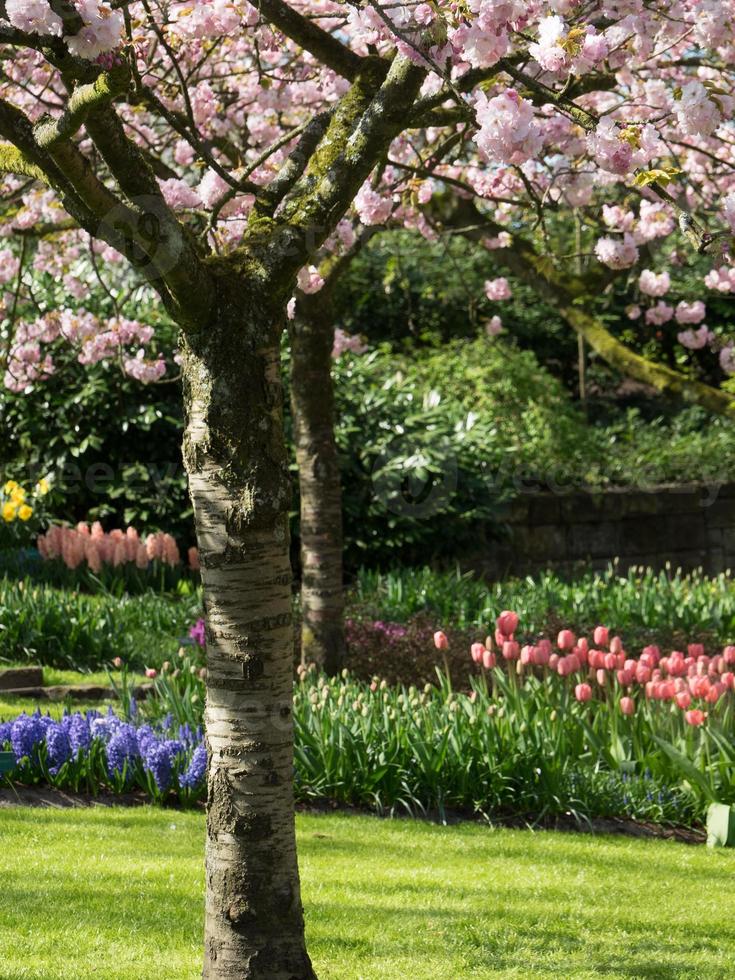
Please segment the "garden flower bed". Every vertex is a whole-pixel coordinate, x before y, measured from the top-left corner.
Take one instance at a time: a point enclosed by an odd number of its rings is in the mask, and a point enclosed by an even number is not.
[[[610,817],[686,826],[700,825],[710,802],[735,803],[735,747],[733,739],[734,646],[708,657],[698,644],[665,656],[651,644],[635,658],[627,653],[621,639],[598,626],[590,642],[562,629],[555,644],[544,638],[521,645],[517,614],[505,611],[498,618],[495,634],[464,654],[476,675],[459,691],[440,669],[435,684],[394,686],[377,676],[367,683],[346,674],[331,680],[306,667],[299,670],[294,692],[296,798],[303,802],[331,801],[389,814],[478,816],[493,820],[587,820]],[[136,789],[155,802],[196,803],[204,792],[205,751],[201,731],[205,678],[198,640],[152,678],[157,696],[138,706],[132,696],[132,681],[123,669],[118,693],[121,714],[67,714],[57,721],[42,715],[23,715],[0,726],[0,747],[13,750],[17,762],[11,778],[23,783],[45,783],[72,791],[124,793]],[[442,632],[435,633],[435,656],[441,658],[449,641]]]

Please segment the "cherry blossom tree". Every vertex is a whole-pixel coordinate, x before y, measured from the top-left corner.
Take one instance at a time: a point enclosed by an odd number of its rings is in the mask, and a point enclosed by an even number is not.
[[[204,976],[212,978],[313,978],[304,940],[293,821],[291,692],[292,654],[288,537],[289,479],[283,435],[279,354],[287,307],[298,283],[312,289],[311,269],[351,208],[368,227],[384,222],[398,210],[407,226],[435,235],[427,209],[444,191],[475,210],[483,233],[505,241],[496,254],[539,285],[591,344],[602,326],[581,301],[586,293],[547,233],[547,213],[572,208],[601,212],[631,194],[666,208],[689,249],[713,257],[710,285],[730,288],[729,245],[735,219],[731,117],[732,3],[707,0],[602,0],[598,2],[498,0],[393,4],[381,1],[202,0],[196,4],[154,0],[6,0],[0,3],[2,58],[0,129],[5,231],[20,235],[23,225],[61,224],[106,263],[124,258],[178,326],[187,420],[184,453],[195,513],[208,618],[208,813]],[[18,320],[10,293],[4,301],[10,383],[32,385],[54,368],[48,346],[68,339],[92,358],[121,353],[124,369],[150,382],[163,370],[145,348],[152,340],[143,323],[89,318],[82,292],[70,312],[40,309],[35,320]],[[633,267],[641,251],[633,231],[615,223],[593,249],[605,271]],[[0,276],[7,288],[23,262],[15,245],[0,257]],[[642,282],[660,292],[662,268]],[[468,235],[472,226],[455,209],[452,219]]]

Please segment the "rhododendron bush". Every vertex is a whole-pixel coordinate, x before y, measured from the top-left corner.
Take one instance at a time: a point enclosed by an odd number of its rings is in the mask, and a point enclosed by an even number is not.
[[[732,4],[691,0],[606,0],[588,5],[485,1],[402,4],[221,0],[197,3],[8,0],[0,5],[3,72],[0,95],[0,168],[3,178],[2,334],[6,383],[24,393],[53,373],[57,344],[72,344],[83,363],[113,359],[130,375],[150,384],[169,371],[155,349],[151,324],[121,309],[101,319],[87,305],[87,289],[109,289],[106,268],[125,261],[182,331],[178,353],[188,417],[184,449],[197,525],[210,627],[208,701],[211,755],[205,977],[314,977],[304,946],[292,818],[290,714],[279,707],[289,696],[288,477],[277,366],[280,338],[296,286],[318,296],[322,255],[343,255],[361,226],[395,222],[429,236],[439,233],[446,199],[446,222],[489,238],[496,258],[553,298],[563,316],[613,363],[626,363],[657,385],[687,392],[705,406],[731,412],[728,393],[631,359],[584,303],[641,261],[646,326],[663,330],[681,303],[706,302],[705,287],[729,291],[733,211],[731,116]],[[707,280],[694,295],[668,296],[664,272],[674,249],[707,257]],[[572,276],[567,251],[546,227],[552,210],[559,228],[573,208],[599,262]],[[32,287],[37,262],[64,279],[73,299],[62,308],[43,308]],[[248,698],[269,706],[270,726],[253,727]],[[718,357],[726,374],[735,366],[732,343],[718,338]],[[681,322],[689,350],[716,342]],[[72,266],[82,253],[92,255],[78,289]],[[502,304],[503,286],[489,277],[489,295]],[[654,263],[647,244],[661,239]]]

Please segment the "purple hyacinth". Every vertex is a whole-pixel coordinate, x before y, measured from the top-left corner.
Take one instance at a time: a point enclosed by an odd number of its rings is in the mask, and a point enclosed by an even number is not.
[[[152,774],[157,787],[162,792],[170,787],[172,776],[172,760],[166,744],[151,740],[147,745],[144,756],[144,768]]]
[[[198,745],[193,754],[189,765],[186,771],[180,778],[180,783],[182,787],[195,788],[201,784],[205,777],[207,766],[207,755],[206,744],[203,742]]]
[[[117,773],[122,773],[126,763],[128,763],[128,770],[133,761],[138,758],[140,754],[135,730],[132,725],[121,724],[112,736],[106,746],[107,763],[110,774]]]
[[[17,762],[26,757],[31,757],[35,747],[44,741],[45,727],[39,715],[28,716],[24,712],[12,724],[10,741]]]
[[[89,720],[78,713],[69,716],[66,729],[72,753],[76,756],[79,752],[88,750],[92,739]]]
[[[10,743],[12,726],[13,722],[9,721],[0,723],[0,747]]]
[[[50,771],[55,774],[63,763],[67,761],[71,755],[71,747],[69,739],[62,724],[53,724],[47,727],[46,736],[47,757],[50,767]]]

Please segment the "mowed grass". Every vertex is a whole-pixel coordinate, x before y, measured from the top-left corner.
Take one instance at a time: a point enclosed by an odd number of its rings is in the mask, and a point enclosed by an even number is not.
[[[611,977],[716,980],[734,976],[735,921],[727,914],[735,901],[735,854],[669,842],[540,832],[494,830],[474,824],[444,828],[423,823],[340,816],[300,816],[298,822],[304,896],[311,953],[321,980],[457,980],[465,977],[562,978]],[[16,808],[0,810],[0,978],[102,978],[121,980],[180,980],[200,976],[204,822],[202,814],[139,808],[48,810]]]

